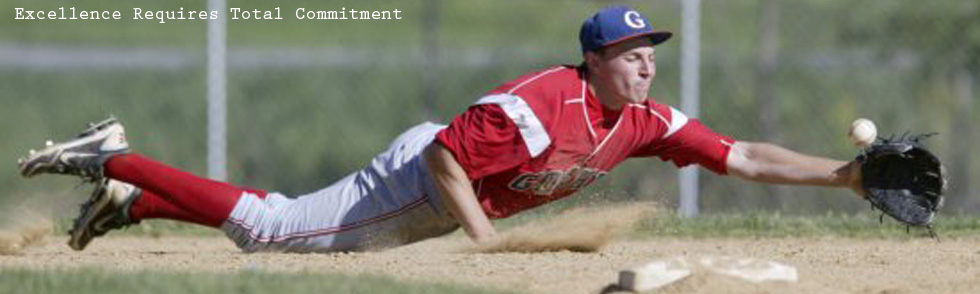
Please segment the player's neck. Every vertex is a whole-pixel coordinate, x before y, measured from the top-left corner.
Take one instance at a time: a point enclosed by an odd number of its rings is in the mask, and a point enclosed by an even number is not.
[[[614,96],[601,88],[598,84],[594,82],[592,76],[589,76],[588,89],[591,95],[597,98],[604,108],[617,111],[622,109],[626,104],[612,98],[610,98]]]

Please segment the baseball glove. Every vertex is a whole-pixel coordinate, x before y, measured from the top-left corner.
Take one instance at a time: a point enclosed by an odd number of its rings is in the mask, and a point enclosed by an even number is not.
[[[946,171],[938,158],[923,146],[922,142],[934,133],[911,136],[904,135],[896,139],[892,138],[886,139],[880,138],[861,152],[856,159],[861,165],[862,185],[866,198],[873,206],[897,220],[911,226],[926,226],[932,232],[930,225],[934,219],[937,209],[942,206],[944,193],[947,187]]]

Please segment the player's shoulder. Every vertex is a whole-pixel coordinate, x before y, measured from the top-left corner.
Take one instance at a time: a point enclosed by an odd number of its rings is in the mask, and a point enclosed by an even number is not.
[[[686,115],[678,109],[668,104],[659,102],[654,98],[651,97],[640,103],[630,104],[640,114],[644,116],[649,116],[661,120],[667,124],[677,118],[686,117]]]
[[[579,85],[582,80],[581,76],[581,72],[578,67],[570,65],[561,65],[543,69],[535,70],[502,84],[491,92],[493,94],[505,93],[520,96],[537,96],[560,93],[565,94],[570,94],[576,92],[580,92],[581,85]]]
[[[687,115],[678,109],[668,104],[659,102],[654,98],[650,98],[643,102],[630,105],[636,113],[636,116],[642,121],[654,125],[653,127],[662,131],[667,135],[672,134],[684,126],[687,125],[690,119]]]
[[[576,66],[563,65],[541,70],[537,70],[505,83],[490,92],[478,100],[475,104],[496,104],[512,117],[532,118],[547,128],[557,122],[567,101],[583,97],[585,84],[582,79],[581,72]]]

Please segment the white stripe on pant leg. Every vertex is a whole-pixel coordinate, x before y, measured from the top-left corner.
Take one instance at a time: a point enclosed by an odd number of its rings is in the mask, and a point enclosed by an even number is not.
[[[286,198],[279,194],[270,194],[264,201],[252,195],[245,195],[240,199],[241,211],[250,211],[243,217],[230,217],[222,227],[241,249],[247,252],[266,251],[317,252],[379,248],[384,248],[438,236],[455,230],[457,226],[452,219],[439,217],[438,213],[429,206],[426,195],[396,210],[387,212],[374,217],[317,229],[296,222],[299,218],[285,219],[290,213],[284,213],[283,207],[297,204],[295,200]],[[292,225],[294,229],[283,229]],[[351,241],[338,241],[339,238]]]
[[[427,197],[423,197],[397,210],[389,212],[367,219],[355,221],[347,223],[342,223],[336,226],[307,230],[281,230],[281,234],[274,236],[270,236],[261,232],[256,229],[256,225],[250,224],[241,219],[229,218],[228,222],[232,224],[248,231],[247,236],[251,242],[264,243],[286,242],[292,239],[314,237],[335,233],[339,233],[350,230],[377,223],[392,218],[396,217],[409,211],[426,203]],[[276,224],[286,223],[281,221]]]
[[[326,188],[302,197],[291,199],[277,193],[269,193],[264,200],[248,194],[242,196],[227,220],[222,226],[228,236],[245,252],[268,251],[279,251],[300,252],[349,250],[356,242],[339,243],[335,242],[337,232],[328,231],[322,234],[313,236],[302,236],[302,235],[339,227],[353,206],[363,198],[363,193],[356,193],[355,173]]]
[[[267,194],[265,200],[261,199],[254,194],[244,193],[239,199],[228,219],[222,224],[221,228],[231,240],[235,242],[237,246],[246,252],[253,252],[265,249],[262,243],[256,243],[252,235],[256,234],[261,235],[272,233],[267,228],[273,228],[275,223],[282,219],[282,215],[276,212],[275,207],[282,203],[290,200],[280,194],[274,193]]]
[[[384,240],[386,235],[404,226],[401,222],[422,223],[434,222],[437,212],[415,213],[410,217],[398,218],[409,211],[422,208],[431,210],[427,197],[423,194],[414,200],[397,203],[379,204],[375,194],[386,194],[377,187],[373,190],[361,189],[365,185],[363,179],[366,175],[362,173],[355,173],[326,188],[293,200],[277,193],[269,193],[264,200],[253,194],[243,194],[221,229],[245,252],[267,251],[318,252],[357,250],[370,246],[383,246],[394,241]],[[410,236],[402,239],[415,241]]]

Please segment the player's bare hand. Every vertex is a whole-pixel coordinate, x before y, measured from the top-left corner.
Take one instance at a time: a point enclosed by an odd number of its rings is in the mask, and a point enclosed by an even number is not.
[[[488,232],[484,232],[476,234],[470,234],[471,240],[478,245],[486,245],[492,243],[494,243],[497,237],[495,230],[492,230]]]

